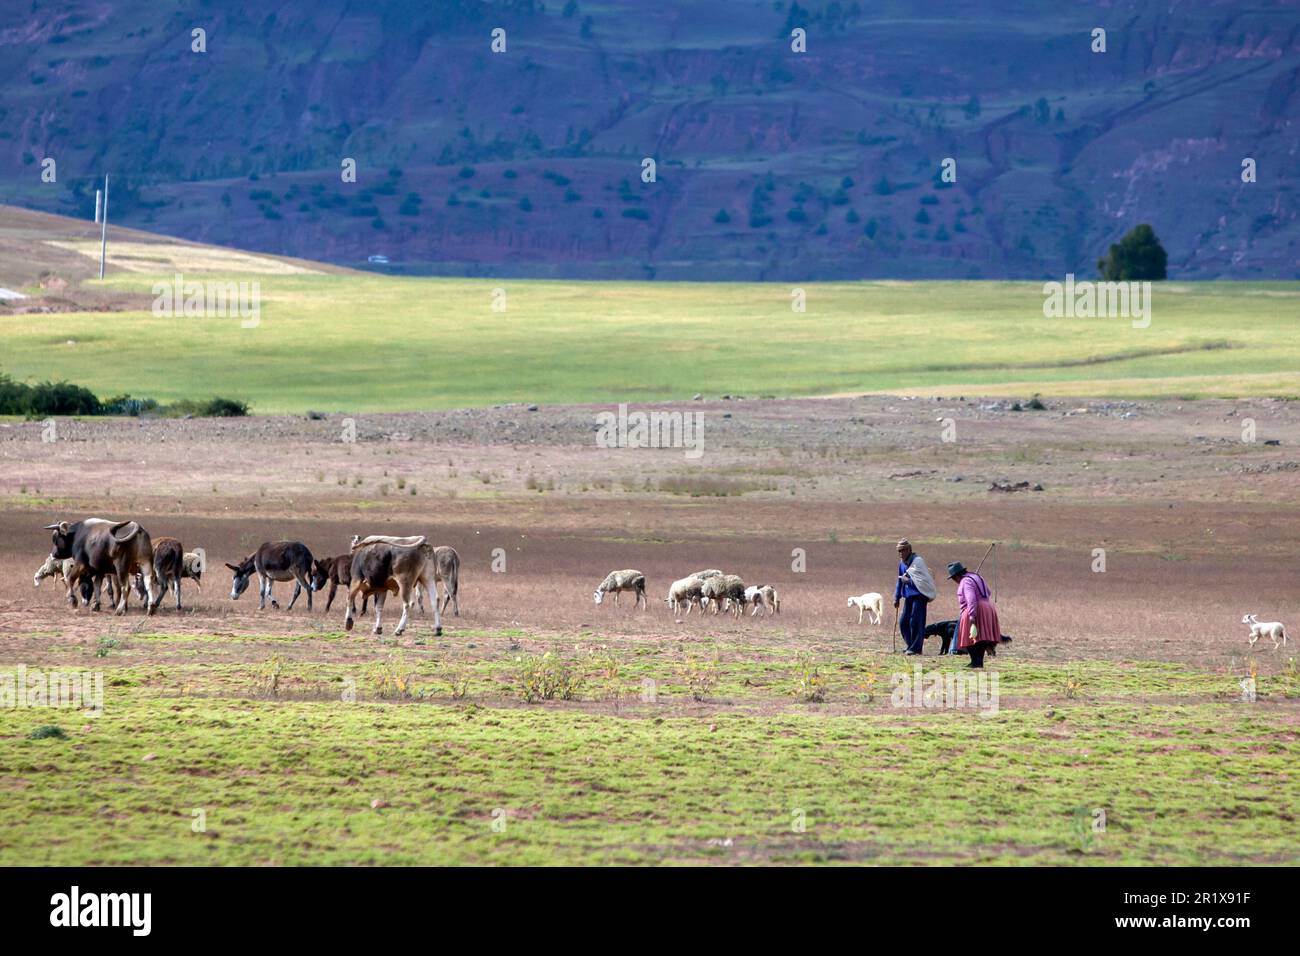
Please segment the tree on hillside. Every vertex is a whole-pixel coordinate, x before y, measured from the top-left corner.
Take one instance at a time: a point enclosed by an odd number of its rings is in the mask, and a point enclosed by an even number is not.
[[[1111,244],[1108,255],[1098,260],[1098,272],[1105,281],[1136,281],[1165,280],[1167,273],[1167,255],[1150,225],[1144,223],[1135,227],[1122,238],[1118,244]]]

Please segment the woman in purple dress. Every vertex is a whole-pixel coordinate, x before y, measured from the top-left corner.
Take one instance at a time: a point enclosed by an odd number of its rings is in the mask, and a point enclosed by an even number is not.
[[[986,650],[996,655],[996,647],[1000,640],[1001,632],[996,608],[991,600],[987,585],[979,574],[969,571],[959,562],[952,562],[947,568],[949,578],[957,583],[957,593],[960,615],[956,646],[957,653],[969,653],[970,659],[969,668],[982,668]]]

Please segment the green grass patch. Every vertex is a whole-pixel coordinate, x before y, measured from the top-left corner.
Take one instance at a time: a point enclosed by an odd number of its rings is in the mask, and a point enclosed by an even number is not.
[[[50,344],[49,323],[7,322],[5,368],[19,380],[67,379],[107,396],[148,384],[149,394],[165,403],[208,391],[239,396],[260,413],[330,410],[370,411],[469,406],[513,401],[574,402],[685,400],[697,392],[754,395],[757,381],[763,394],[780,397],[858,391],[924,391],[936,389],[1117,396],[1300,395],[1300,327],[1291,319],[1300,296],[1297,283],[1156,284],[1150,328],[1134,329],[1126,319],[1044,319],[1041,284],[1007,282],[861,282],[806,285],[807,312],[791,312],[788,287],[771,284],[503,281],[328,275],[263,275],[261,323],[244,329],[237,318],[159,317],[147,311],[56,315],[60,344]],[[113,289],[141,293],[172,277],[122,273],[105,281]],[[758,329],[765,344],[737,360],[737,348]],[[505,289],[505,311],[492,310],[496,288]]]
[[[339,642],[317,635],[255,649],[227,637],[132,635],[102,661],[87,648],[85,666],[106,671],[103,716],[40,708],[0,709],[0,864],[281,864],[943,863],[1200,865],[1294,863],[1297,741],[1294,702],[1300,691],[1294,669],[1259,680],[1259,700],[1243,702],[1237,676],[1157,662],[998,662],[1001,702],[997,712],[894,706],[892,672],[912,673],[899,656],[787,645],[597,645],[569,640],[521,649],[518,636],[490,631],[473,639],[402,646]],[[927,658],[924,673],[957,673],[961,660]]]

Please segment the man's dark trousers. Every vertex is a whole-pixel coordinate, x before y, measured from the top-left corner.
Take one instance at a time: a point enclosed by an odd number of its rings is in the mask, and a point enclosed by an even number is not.
[[[925,597],[918,595],[905,598],[902,607],[899,623],[901,633],[906,645],[906,650],[920,654],[923,650],[924,644],[924,632],[926,625],[926,610],[928,602]]]

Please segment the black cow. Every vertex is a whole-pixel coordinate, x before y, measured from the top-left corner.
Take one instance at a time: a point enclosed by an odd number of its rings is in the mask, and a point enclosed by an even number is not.
[[[135,521],[112,522],[102,518],[90,518],[71,524],[65,521],[45,526],[52,534],[53,549],[51,553],[56,559],[75,558],[73,573],[74,579],[68,582],[70,603],[75,607],[78,579],[88,576],[93,580],[94,608],[98,610],[100,589],[105,576],[110,576],[116,587],[116,614],[121,615],[126,613],[131,574],[138,570],[143,573],[146,592],[146,614],[153,614],[156,608],[152,542],[148,533]]]

